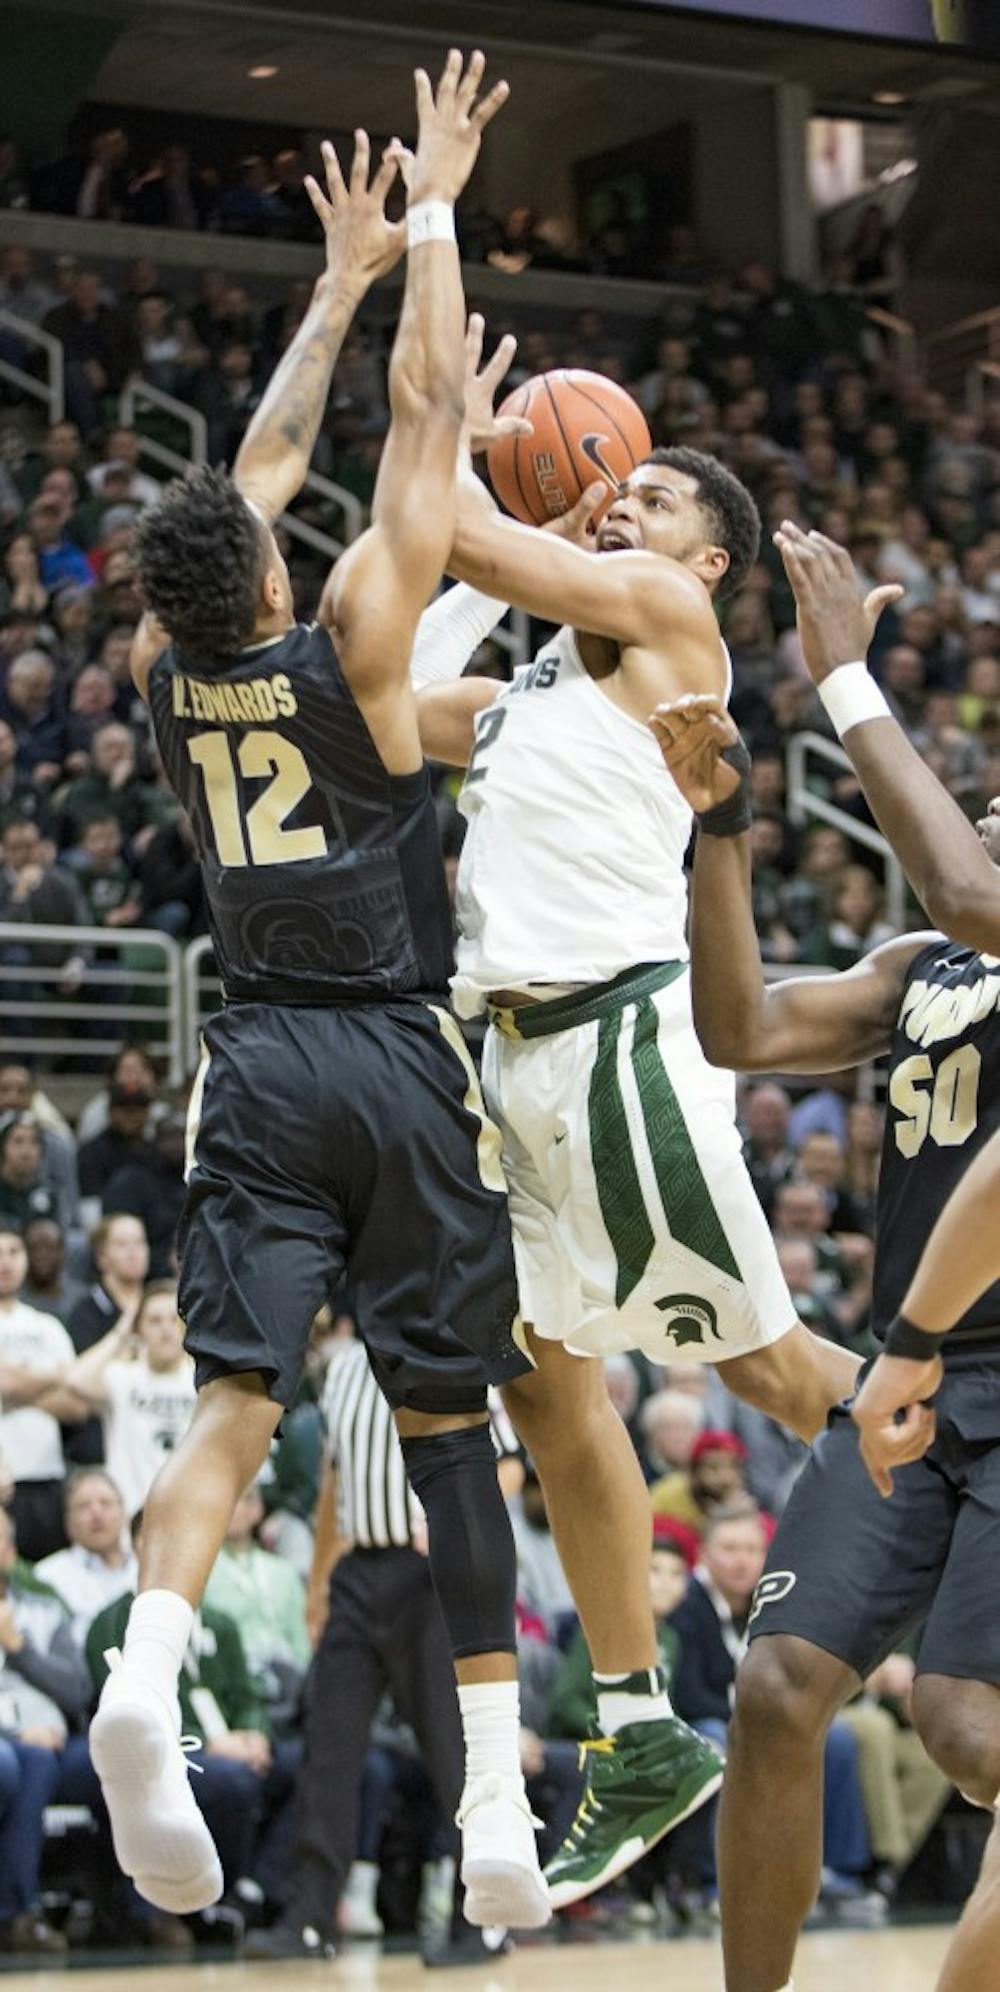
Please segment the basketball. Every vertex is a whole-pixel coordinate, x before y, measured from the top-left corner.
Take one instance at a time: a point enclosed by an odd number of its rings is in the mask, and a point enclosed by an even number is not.
[[[587,487],[601,477],[609,484],[609,501],[615,489],[650,452],[651,440],[646,420],[632,396],[608,377],[581,369],[557,369],[530,379],[507,398],[497,413],[525,418],[533,424],[533,434],[502,438],[489,449],[488,466],[493,488],[504,507],[523,523],[540,525],[572,508]]]

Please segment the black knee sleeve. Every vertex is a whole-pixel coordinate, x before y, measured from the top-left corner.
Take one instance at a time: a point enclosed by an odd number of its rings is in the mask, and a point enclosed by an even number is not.
[[[497,1477],[497,1461],[488,1424],[428,1436],[404,1438],[401,1443],[408,1478],[427,1516],[430,1569],[455,1659],[497,1651],[516,1652],[516,1557],[510,1522]]]

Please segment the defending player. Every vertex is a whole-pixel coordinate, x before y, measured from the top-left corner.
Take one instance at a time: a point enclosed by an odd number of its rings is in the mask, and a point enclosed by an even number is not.
[[[502,1127],[522,1303],[537,1371],[506,1389],[507,1408],[542,1477],[551,1524],[592,1651],[602,1729],[617,1747],[590,1753],[584,1803],[570,1836],[547,1871],[556,1906],[597,1889],[717,1788],[718,1764],[671,1716],[642,1578],[649,1547],[648,1495],[634,1453],[608,1398],[598,1356],[636,1346],[662,1362],[676,1350],[722,1365],[729,1387],[811,1439],[855,1381],[857,1359],[812,1336],[799,1324],[741,1154],[733,1077],[710,1069],[691,1021],[684,865],[692,814],[664,769],[646,718],[659,699],[692,689],[727,694],[730,671],[712,600],[741,582],[756,557],[760,524],[750,495],[717,461],[684,450],[656,451],[619,492],[597,532],[596,553],[504,519],[468,469],[450,568],[498,601],[460,586],[435,603],[422,623],[414,663],[427,753],[470,766],[460,802],[469,826],[459,871],[457,1008],[466,1015],[490,1009],[482,1078],[491,1112]],[[455,677],[509,600],[563,627],[511,686]],[[477,408],[478,440],[489,440],[489,407]],[[478,319],[469,328],[473,364],[483,335]]]
[[[969,1302],[943,1349],[944,1379],[933,1412],[917,1408],[895,1445],[896,1498],[885,1503],[867,1473],[858,1430],[845,1405],[834,1412],[786,1506],[755,1601],[748,1655],[740,1671],[720,1818],[720,1878],[728,1992],[776,1992],[787,1986],[799,1928],[815,1897],[820,1872],[822,1740],[831,1717],[900,1639],[926,1617],[913,1704],[913,1719],[930,1753],[949,1778],[984,1806],[993,1806],[1000,1786],[1000,1595],[990,1577],[1000,1545],[1000,1282]],[[841,1068],[890,1050],[888,1117],[880,1183],[873,1322],[891,1352],[906,1356],[920,1336],[902,1315],[924,1241],[957,1185],[1000,1127],[1000,982],[995,962],[937,935],[909,935],[880,948],[850,973],[764,985],[751,909],[748,809],[737,771],[723,760],[739,739],[719,701],[687,698],[654,715],[668,767],[699,818],[692,931],[695,1018],[710,1057],[748,1071],[814,1072]],[[862,605],[852,573],[850,606],[815,612],[840,660],[865,654],[877,601]],[[980,827],[985,841],[1000,859],[1000,818],[992,816]]]
[[[456,450],[463,409],[463,302],[452,209],[507,86],[478,101],[485,60],[450,53],[436,95],[418,70],[419,141],[407,223],[389,226],[382,209],[396,166],[388,156],[368,189],[368,138],[359,132],[349,193],[327,146],[328,200],[309,182],[327,238],[327,271],[241,447],[233,477],[205,470],[172,487],[137,532],[141,584],[159,622],[139,634],[133,665],[169,776],[193,821],[227,1005],[205,1030],[206,1054],[192,1095],[180,1300],[200,1396],[191,1431],[160,1476],[147,1503],[139,1597],[90,1734],[122,1865],[152,1901],[179,1912],[208,1904],[222,1886],[216,1851],[192,1798],[177,1730],[175,1687],[197,1605],[239,1492],[254,1476],[298,1380],[312,1317],[346,1268],[374,1369],[396,1413],[409,1475],[428,1515],[431,1565],[454,1650],[469,1758],[463,1818],[467,1915],[477,1923],[540,1924],[549,1914],[518,1757],[513,1546],[486,1420],[486,1383],[516,1377],[527,1364],[513,1337],[517,1298],[499,1148],[458,1030],[439,1004],[450,966],[450,922],[440,849],[407,668],[418,614],[439,580],[453,530]],[[372,507],[373,524],[333,570],[316,625],[296,624],[288,574],[271,529],[307,470],[339,346],[364,289],[397,259],[409,239],[406,287],[390,372],[391,425]]]

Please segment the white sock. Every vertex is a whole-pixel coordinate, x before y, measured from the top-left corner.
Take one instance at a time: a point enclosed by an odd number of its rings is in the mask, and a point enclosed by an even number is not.
[[[465,1742],[467,1782],[484,1775],[498,1775],[521,1782],[519,1689],[516,1680],[457,1686]]]
[[[629,1674],[609,1675],[594,1673],[593,1678],[597,1697],[599,1725],[604,1736],[613,1736],[621,1728],[638,1723],[669,1719],[673,1712],[660,1669],[641,1669]]]
[[[378,1864],[370,1861],[356,1860],[352,1865],[348,1876],[347,1889],[356,1900],[361,1900],[365,1906],[375,1910],[380,1871]]]
[[[123,1660],[142,1674],[144,1680],[168,1701],[174,1702],[177,1690],[177,1680],[192,1633],[194,1618],[193,1608],[180,1594],[166,1589],[152,1589],[138,1595],[131,1606],[123,1648]]]

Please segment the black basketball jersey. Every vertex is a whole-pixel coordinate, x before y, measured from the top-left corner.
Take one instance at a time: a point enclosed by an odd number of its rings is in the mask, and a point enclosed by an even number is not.
[[[881,1167],[873,1303],[873,1328],[880,1338],[900,1308],[933,1226],[979,1150],[1000,1127],[1000,961],[941,939],[918,953],[909,969],[892,1042],[885,1137]],[[1000,1284],[996,1282],[950,1332],[944,1346],[945,1358],[974,1350],[1000,1349]]]
[[[150,671],[149,700],[157,742],[171,784],[192,821],[205,887],[213,943],[227,998],[287,1003],[326,1003],[444,993],[452,965],[451,919],[438,828],[426,768],[399,778],[386,771],[345,678],[329,634],[320,625],[297,625],[281,638],[248,648],[205,674],[167,650]]]

